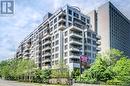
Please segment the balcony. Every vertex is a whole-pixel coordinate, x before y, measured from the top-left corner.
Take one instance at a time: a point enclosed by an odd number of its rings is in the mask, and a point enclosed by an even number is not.
[[[51,44],[51,41],[50,40],[46,40],[43,44],[43,45],[50,44]]]
[[[45,61],[42,62],[51,62],[51,59],[47,59],[49,58],[43,60]]]
[[[31,46],[31,44],[26,44],[25,47],[30,48]]]
[[[25,58],[26,57],[29,57],[30,55],[30,54],[26,52],[27,53],[24,53]]]
[[[58,14],[58,16],[65,16],[66,14],[63,10],[59,12],[61,13]]]
[[[101,38],[101,36],[97,35],[96,36],[96,37],[99,41]]]
[[[52,67],[48,65],[46,66],[42,66],[42,69],[50,69]]]
[[[24,52],[29,52],[29,50],[30,49],[26,48],[25,47]]]
[[[44,36],[45,37],[41,39],[43,40],[49,38],[51,38],[51,35],[48,35]]]
[[[65,18],[59,18],[58,23],[63,22],[67,21],[66,20]]]
[[[82,45],[82,40],[78,40],[70,38],[70,42],[71,44],[75,44]]]
[[[61,25],[58,26],[58,30],[63,30],[67,27],[66,26],[61,24]]]
[[[72,25],[70,28],[69,26],[70,30],[77,31],[83,31],[83,29],[77,27]]]
[[[82,36],[83,38],[82,33],[77,33],[73,31],[70,31],[70,36],[73,37],[77,37],[82,38]]]
[[[50,48],[52,47],[48,46],[44,48],[43,47],[43,51],[48,50],[52,49]]]
[[[79,60],[80,56],[79,54],[74,54],[70,53],[70,58],[78,58]]]
[[[96,48],[97,51],[101,51],[101,48],[99,47]]]
[[[70,51],[76,51],[80,52],[79,48],[80,49],[79,47],[75,47],[71,46],[70,49]]]
[[[51,53],[46,53],[42,55],[43,57],[50,56],[51,56]]]
[[[100,41],[96,41],[97,46],[98,45],[101,45],[101,42]]]

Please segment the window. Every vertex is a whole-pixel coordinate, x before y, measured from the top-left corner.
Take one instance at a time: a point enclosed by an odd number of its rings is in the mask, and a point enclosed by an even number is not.
[[[90,58],[91,57],[91,53],[88,52],[87,54]]]
[[[65,43],[69,42],[68,41],[68,38],[65,38]]]
[[[54,61],[52,61],[52,65],[54,65]]]
[[[65,35],[66,37],[68,33],[68,32],[66,30]]]
[[[68,45],[65,45],[65,50],[68,49]]]
[[[97,48],[93,47],[93,51],[96,51],[96,49]]]
[[[55,45],[58,45],[59,43],[58,39],[55,43]]]
[[[91,33],[89,32],[87,32],[87,36],[91,37]]]
[[[52,36],[52,40],[54,40],[54,36]]]
[[[92,34],[92,37],[95,38],[96,38],[96,34]]]
[[[88,45],[87,47],[88,48],[86,49],[91,51],[91,46]]]
[[[88,24],[86,28],[89,29],[89,25]]]
[[[67,51],[66,53],[65,51],[65,57],[69,56],[68,55]]]
[[[59,47],[56,47],[55,49],[56,53],[59,49]]]
[[[85,22],[86,20],[86,18],[82,16],[81,15],[81,20]]]
[[[64,60],[65,64],[67,64],[67,59]]]
[[[96,41],[93,41],[93,45],[96,45]]]
[[[59,53],[55,54],[55,58],[58,58],[58,54]]]
[[[69,22],[68,25],[69,27],[72,26],[72,23]]]
[[[57,28],[57,24],[55,24],[54,27],[55,30]]]
[[[91,39],[87,39],[87,42],[91,44]]]
[[[52,26],[50,29],[50,33],[53,29],[53,28]]]
[[[54,42],[53,41],[52,46],[54,46]]]
[[[72,14],[72,10],[68,9],[68,12],[71,16]]]
[[[70,16],[68,16],[68,20],[71,21],[72,21],[72,17]]]
[[[58,38],[59,36],[58,32],[55,36],[55,38]]]
[[[52,50],[52,53],[54,53],[54,47]]]
[[[50,24],[51,27],[53,25],[53,21],[51,21]]]
[[[57,18],[55,18],[54,21],[55,24],[57,22]]]
[[[88,25],[90,22],[90,20],[88,18],[87,21]]]
[[[56,66],[58,64],[58,60],[56,60],[55,62]]]
[[[52,59],[54,59],[54,53],[52,56]]]
[[[78,14],[74,12],[74,14],[73,15],[77,18],[79,18],[79,14]]]

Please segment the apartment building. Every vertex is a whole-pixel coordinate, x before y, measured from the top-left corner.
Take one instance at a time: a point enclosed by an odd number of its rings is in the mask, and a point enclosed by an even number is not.
[[[78,68],[80,67],[79,63],[80,57],[81,55],[85,55],[89,57],[89,63],[93,62],[95,58],[97,52],[101,49],[97,46],[101,44],[100,41],[101,37],[97,35],[97,33],[91,29],[90,21],[90,17],[87,16],[82,13],[79,8],[66,5],[62,8],[58,9],[57,11],[52,14],[53,13],[47,13],[43,19],[43,22],[31,33],[21,42],[17,50],[16,57],[19,58],[30,58],[34,60],[38,67],[43,68],[41,69],[48,68],[53,68],[60,63],[61,60],[68,66],[70,70],[72,70],[77,67]]]
[[[129,47],[130,41],[130,22],[127,17],[122,14],[111,2],[108,2],[102,5],[103,6],[98,7],[98,9],[93,11],[88,14],[89,17],[90,15],[92,27],[93,31],[96,31],[101,37],[101,47],[100,45],[101,49],[101,52],[103,52],[109,49],[113,48],[118,49],[125,52],[124,53],[124,54],[130,57],[130,45]]]

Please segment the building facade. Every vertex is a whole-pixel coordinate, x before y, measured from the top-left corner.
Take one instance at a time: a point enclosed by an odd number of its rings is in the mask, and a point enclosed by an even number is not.
[[[53,68],[60,63],[61,60],[72,70],[77,67],[78,68],[80,67],[79,62],[81,54],[82,55],[87,55],[89,58],[89,63],[93,62],[95,58],[97,52],[101,50],[97,46],[101,44],[99,40],[100,40],[101,37],[97,35],[97,33],[91,29],[90,21],[90,17],[87,16],[82,13],[81,13],[80,9],[76,7],[66,6],[62,8],[61,8],[54,13],[53,14],[49,13],[45,16],[42,23],[29,35],[21,42],[17,50],[16,57],[18,58],[22,57],[23,58],[30,58],[34,60],[38,67],[43,68],[41,69],[48,68]]]
[[[98,9],[93,11],[88,14],[92,20],[91,22],[93,30],[98,32],[96,33],[101,36],[101,43],[100,48],[101,46],[101,52],[103,52],[109,49],[113,48],[123,51],[125,55],[129,56],[130,58],[130,44],[129,46],[130,42],[130,21],[115,7],[111,2],[107,2],[109,3],[106,3],[98,8]]]

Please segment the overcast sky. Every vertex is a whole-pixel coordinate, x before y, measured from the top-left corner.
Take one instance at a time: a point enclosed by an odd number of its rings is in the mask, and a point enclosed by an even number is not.
[[[81,10],[82,12],[87,14],[89,12],[94,9],[95,9],[101,5],[109,1],[110,0],[15,0],[15,14],[12,16],[8,16],[4,17],[0,16],[0,60],[3,60],[13,56],[16,51],[17,48],[19,43],[32,31],[41,23],[44,15],[48,12],[53,12],[60,7],[62,7],[67,4],[70,5],[74,6],[78,6]],[[112,3],[126,16],[130,19],[130,0],[111,0]]]

